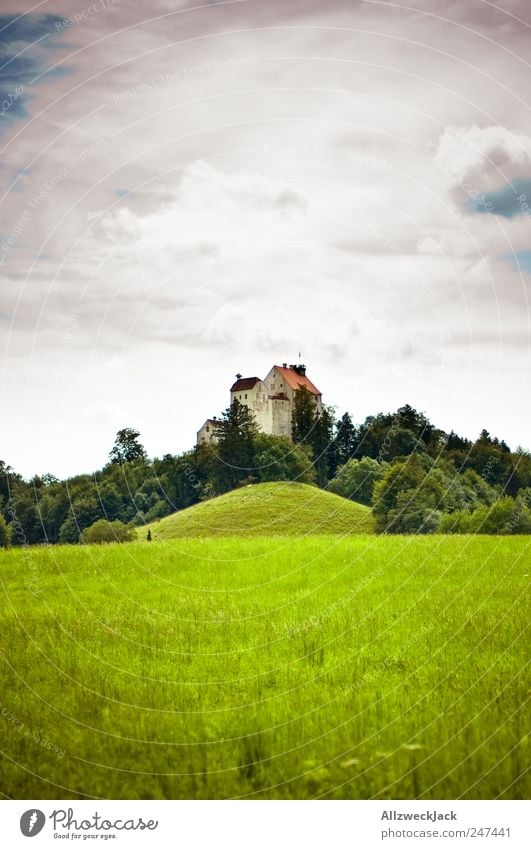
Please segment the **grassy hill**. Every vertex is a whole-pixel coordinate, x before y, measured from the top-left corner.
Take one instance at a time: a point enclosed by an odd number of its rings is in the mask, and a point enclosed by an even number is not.
[[[144,538],[149,526],[155,539],[166,540],[185,537],[240,536],[297,536],[337,534],[365,534],[373,532],[373,520],[370,508],[308,485],[290,482],[274,482],[243,487],[166,517],[138,530],[140,538]]]

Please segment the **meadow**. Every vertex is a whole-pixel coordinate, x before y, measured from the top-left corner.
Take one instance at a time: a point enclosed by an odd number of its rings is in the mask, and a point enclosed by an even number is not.
[[[0,789],[6,798],[199,798],[368,799],[521,798],[526,796],[526,596],[531,548],[530,537],[404,537],[338,536],[199,538],[93,546],[60,546],[11,550],[0,553],[1,745]]]

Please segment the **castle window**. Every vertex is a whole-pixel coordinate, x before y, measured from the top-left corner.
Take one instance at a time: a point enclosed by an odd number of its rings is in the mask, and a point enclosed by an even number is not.
[[[246,400],[247,398],[247,394],[246,393],[244,397],[245,397]]]

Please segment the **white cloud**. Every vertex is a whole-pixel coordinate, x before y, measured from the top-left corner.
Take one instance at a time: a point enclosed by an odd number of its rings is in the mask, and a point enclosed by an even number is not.
[[[108,239],[126,241],[128,252],[132,248],[136,258],[167,247],[178,249],[186,254],[191,250],[201,253],[235,243],[242,248],[242,243],[263,242],[297,236],[306,205],[306,200],[289,186],[256,174],[241,172],[225,174],[202,160],[184,169],[181,183],[175,191],[174,199],[157,211],[143,215],[123,206],[115,213],[102,216],[100,226]]]
[[[528,169],[531,165],[531,137],[517,132],[512,132],[504,126],[448,126],[440,137],[434,159],[443,172],[450,176],[456,184],[472,180],[476,189],[482,191],[496,187],[522,173],[522,169]]]

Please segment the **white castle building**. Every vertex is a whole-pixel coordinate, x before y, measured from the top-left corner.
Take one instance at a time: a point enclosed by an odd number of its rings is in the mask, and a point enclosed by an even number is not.
[[[265,433],[291,438],[292,411],[295,393],[300,387],[304,387],[314,396],[317,412],[322,412],[322,395],[306,375],[306,365],[289,365],[285,363],[281,366],[273,366],[263,381],[257,377],[243,377],[239,374],[236,375],[236,382],[231,386],[230,393],[231,404],[235,399],[251,409],[254,414],[259,429]],[[216,439],[221,420],[215,417],[207,419],[197,434],[197,444],[208,443]]]

